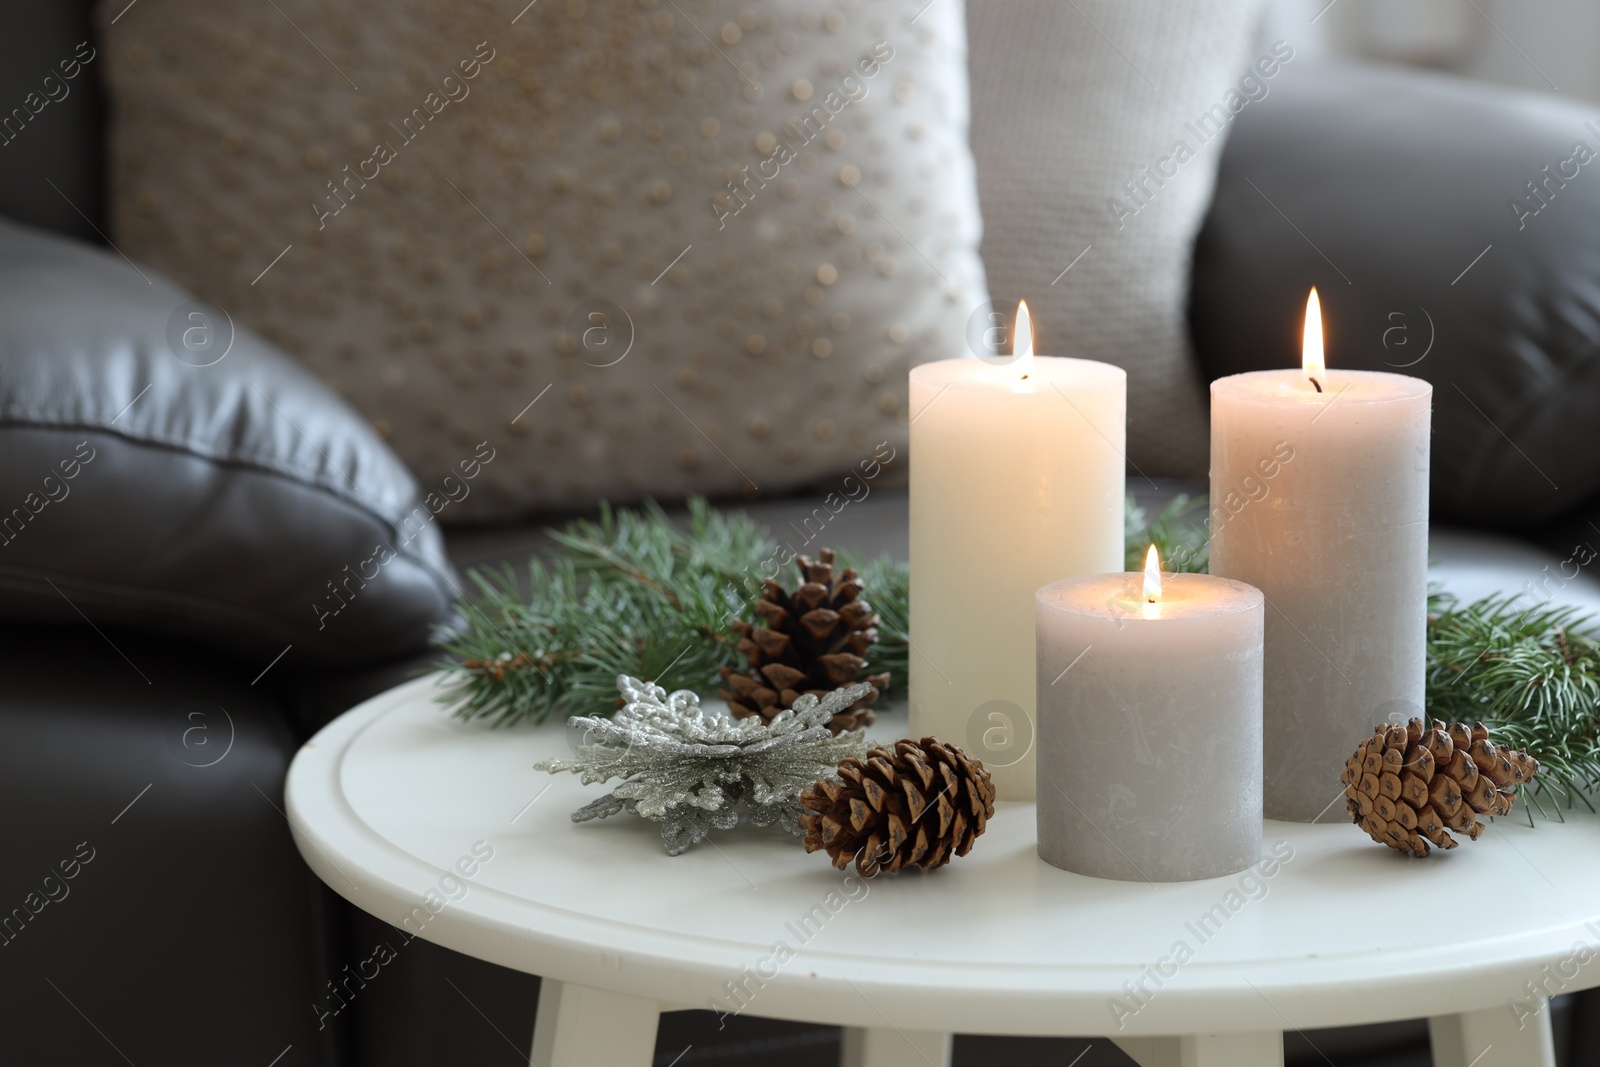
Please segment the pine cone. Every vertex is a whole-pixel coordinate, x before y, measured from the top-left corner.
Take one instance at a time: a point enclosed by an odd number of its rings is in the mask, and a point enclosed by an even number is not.
[[[1429,841],[1446,851],[1458,845],[1446,830],[1454,830],[1475,840],[1485,831],[1478,815],[1508,815],[1515,799],[1512,790],[1532,779],[1540,766],[1529,754],[1493,744],[1484,725],[1447,724],[1437,720],[1428,728],[1420,718],[1412,718],[1407,726],[1379,725],[1372,736],[1360,745],[1341,774],[1351,818],[1377,841],[1421,858],[1429,854]]]
[[[771,578],[763,583],[761,599],[753,607],[767,625],[757,627],[740,620],[732,624],[740,638],[737,647],[749,663],[744,672],[725,667],[720,671],[728,688],[718,691],[737,719],[758,715],[767,720],[792,706],[797,698],[808,693],[821,697],[856,680],[868,664],[864,656],[876,640],[878,616],[860,595],[863,584],[853,567],[834,578],[834,551],[823,548],[815,561],[803,555],[795,557],[803,582],[792,594]],[[828,727],[835,734],[869,725],[875,720],[869,705],[888,687],[888,672],[864,678],[874,689],[854,704],[835,715]]]
[[[838,777],[821,780],[800,794],[800,823],[807,852],[826,849],[835,868],[842,869],[854,858],[857,871],[864,877],[913,865],[933,870],[949,862],[952,855],[966,855],[994,812],[994,788],[988,770],[960,748],[926,736],[921,741],[899,740],[892,749],[880,747],[869,750],[864,757],[849,757],[838,764]]]

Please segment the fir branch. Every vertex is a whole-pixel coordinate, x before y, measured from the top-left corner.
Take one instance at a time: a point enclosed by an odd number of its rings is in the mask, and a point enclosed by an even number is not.
[[[764,530],[742,513],[726,514],[712,507],[704,498],[690,498],[688,530],[677,526],[656,501],[647,501],[641,510],[616,510],[602,502],[600,521],[576,520],[563,531],[550,530],[548,535],[569,554],[579,572],[592,577],[611,571],[655,587],[672,601],[676,583],[685,574],[713,576],[734,587],[758,592],[759,580],[751,573],[758,563],[771,554],[774,544]]]
[[[734,618],[746,618],[760,584],[750,575],[773,547],[757,525],[743,516],[727,516],[695,499],[687,531],[677,527],[657,504],[637,510],[603,508],[598,522],[580,520],[548,533],[559,549],[550,561],[530,560],[526,587],[520,589],[512,570],[469,572],[477,595],[460,604],[464,627],[436,643],[447,658],[438,667],[447,675],[442,699],[461,717],[501,724],[590,711],[614,700],[618,673],[698,689],[714,682],[719,667],[740,661],[728,626]]]
[[[439,642],[447,675],[444,699],[462,717],[500,724],[616,708],[615,681],[618,673],[694,690],[716,685],[718,667],[741,665],[729,624],[735,619],[751,620],[760,589],[759,565],[777,549],[764,530],[742,515],[725,515],[698,498],[691,501],[687,526],[678,526],[653,502],[638,510],[602,508],[598,521],[577,521],[549,534],[558,547],[554,559],[530,562],[525,588],[510,570],[468,572],[477,594],[461,604],[464,628]],[[1447,721],[1486,722],[1495,741],[1532,753],[1543,767],[1528,793],[1528,810],[1549,814],[1580,801],[1587,806],[1600,789],[1600,641],[1593,622],[1574,609],[1526,606],[1514,595],[1494,596],[1464,606],[1445,594],[1431,596],[1427,654],[1427,715]],[[867,598],[879,615],[878,643],[870,654],[873,671],[890,671],[892,690],[904,693],[909,655],[909,570],[886,557],[868,561],[844,558],[861,572]],[[1167,569],[1205,570],[1204,501],[1179,497],[1152,519],[1130,499],[1127,505],[1127,566],[1139,570],[1149,543],[1156,543]]]
[[[459,604],[466,627],[436,643],[447,658],[438,666],[448,675],[442,699],[461,717],[502,725],[526,719],[539,722],[554,714],[586,713],[611,701],[617,674],[697,688],[715,685],[719,667],[741,663],[729,625],[735,618],[753,622],[751,607],[760,596],[759,566],[777,547],[764,530],[745,515],[722,513],[700,498],[692,498],[687,524],[680,527],[653,501],[635,510],[602,504],[598,520],[578,520],[546,532],[558,548],[549,562],[530,561],[526,588],[519,587],[512,570],[468,572],[476,594]],[[869,657],[872,671],[889,671],[891,692],[905,692],[909,661],[909,570],[886,556],[867,561],[841,556],[861,572],[867,598],[879,615],[878,642]],[[1204,569],[1203,528],[1187,520],[1198,504],[1180,496],[1151,521],[1129,499],[1127,551],[1142,568],[1144,550],[1153,539],[1170,569]]]
[[[1600,784],[1600,645],[1592,620],[1575,609],[1526,604],[1521,594],[1491,596],[1463,606],[1451,595],[1436,592],[1430,599],[1426,709],[1432,718],[1470,723],[1484,720],[1494,740],[1531,753],[1542,766],[1529,791],[1529,806],[1549,815],[1541,800],[1564,801],[1569,808],[1576,799],[1592,809],[1591,798]]]
[[[1207,498],[1179,494],[1164,507],[1153,520],[1147,520],[1147,513],[1131,495],[1127,497],[1125,507],[1125,570],[1143,571],[1149,545],[1155,544],[1164,571],[1205,573],[1209,564],[1208,540],[1209,532],[1205,523]]]

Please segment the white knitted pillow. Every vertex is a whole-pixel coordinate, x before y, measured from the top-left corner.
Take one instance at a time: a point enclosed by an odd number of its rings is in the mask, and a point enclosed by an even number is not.
[[[979,225],[967,133],[964,27],[960,0],[921,5],[900,0],[544,0],[538,3],[430,0],[331,5],[315,0],[220,5],[206,0],[145,0],[100,7],[112,108],[112,211],[116,242],[312,365],[376,424],[429,487],[487,438],[500,458],[450,517],[478,519],[639,495],[783,491],[852,469],[881,443],[904,444],[908,367],[960,352],[967,314],[986,297],[977,247]]]
[[[1100,360],[1122,366],[1128,373],[1128,443],[1130,463],[1143,474],[1203,476],[1207,469],[1206,401],[1187,337],[1186,308],[1192,244],[1212,195],[1225,130],[1240,109],[1260,106],[1282,59],[1256,68],[1250,46],[1261,4],[1256,0],[1206,0],[1182,4],[1153,0],[981,0],[968,10],[973,123],[972,139],[985,227],[982,252],[996,302],[1026,298],[1033,313],[1038,352]]]

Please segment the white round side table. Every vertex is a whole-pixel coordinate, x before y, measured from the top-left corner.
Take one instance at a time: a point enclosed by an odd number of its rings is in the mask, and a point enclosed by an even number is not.
[[[1516,815],[1498,820],[1480,841],[1416,862],[1374,844],[1353,826],[1265,823],[1264,864],[1234,877],[1179,884],[1101,881],[1065,873],[1036,858],[1032,804],[1004,804],[971,854],[941,870],[859,880],[775,830],[736,829],[669,858],[654,824],[628,816],[575,825],[568,815],[603,789],[530,769],[537,760],[570,752],[562,725],[497,730],[453,720],[435,701],[435,680],[422,677],[345,713],[302,747],[287,777],[287,811],[303,858],[340,895],[410,935],[543,978],[531,1064],[535,1067],[645,1067],[651,1060],[659,1011],[698,1008],[844,1026],[848,1067],[945,1067],[952,1032],[1109,1037],[1145,1067],[1264,1067],[1282,1065],[1282,1031],[1429,1016],[1438,1067],[1552,1067],[1547,996],[1600,984],[1600,820],[1586,815],[1530,827]],[[887,739],[904,731],[903,715],[883,714],[872,734]]]

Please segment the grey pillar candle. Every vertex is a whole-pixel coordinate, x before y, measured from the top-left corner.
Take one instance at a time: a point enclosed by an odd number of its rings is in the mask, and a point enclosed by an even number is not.
[[[1258,862],[1262,827],[1262,706],[1263,600],[1259,591],[1243,583],[1205,575],[1167,573],[1152,604],[1139,574],[1107,574],[1057,581],[1035,594],[1038,737],[1037,847],[1040,857],[1056,867],[1095,877],[1156,882],[1209,878],[1235,873]]]
[[[1212,382],[1210,572],[1258,586],[1266,598],[1265,725],[1265,816],[1300,822],[1345,820],[1339,775],[1348,756],[1378,722],[1424,713],[1431,385],[1398,374],[1322,369],[1319,319],[1312,370],[1258,371]]]

